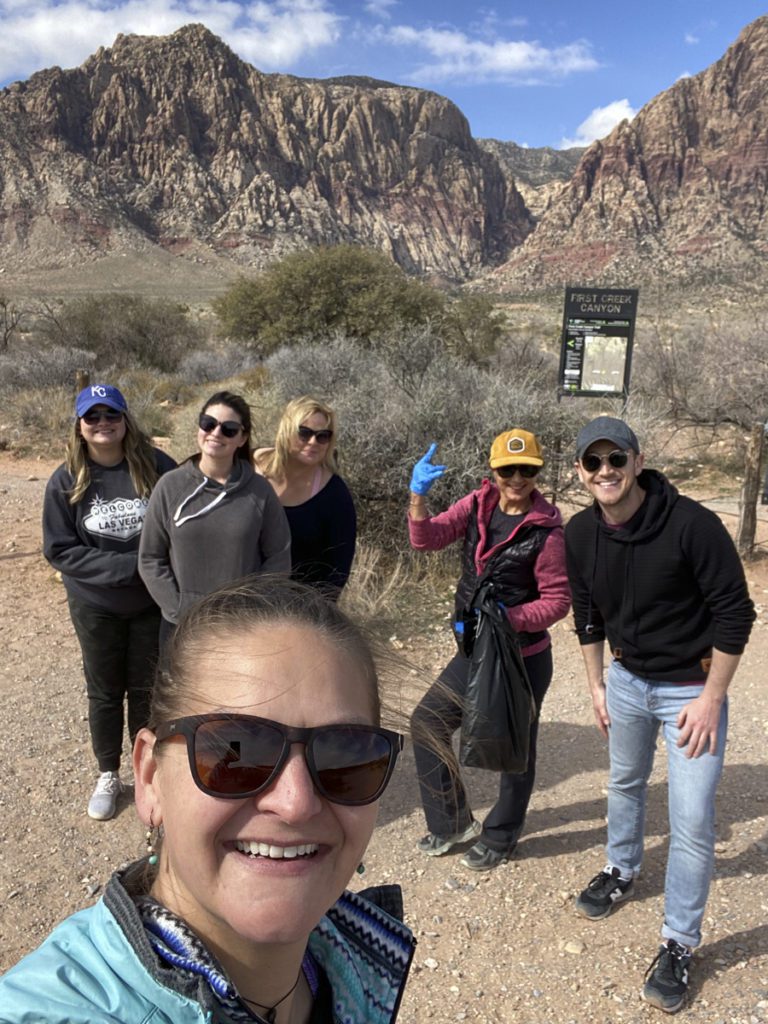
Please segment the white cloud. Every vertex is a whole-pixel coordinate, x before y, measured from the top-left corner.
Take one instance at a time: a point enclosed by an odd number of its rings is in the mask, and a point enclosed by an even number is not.
[[[522,84],[530,84],[563,77],[575,72],[595,70],[598,66],[588,43],[580,40],[561,47],[547,48],[536,42],[497,39],[490,41],[475,39],[456,29],[417,29],[407,25],[397,25],[387,33],[387,40],[395,46],[409,46],[427,53],[427,59],[408,77],[419,82],[451,80],[516,82]]]
[[[692,33],[688,32],[689,33],[685,33],[684,38],[685,43],[689,45],[696,45],[700,42],[700,38]]]
[[[34,70],[55,65],[67,67],[77,66],[98,47],[111,45],[118,33],[152,35],[167,34],[190,22],[201,22],[227,42],[239,56],[266,70],[285,70],[307,53],[337,42],[340,35],[342,19],[330,9],[325,0],[260,0],[245,6],[233,0],[120,0],[113,4],[106,0],[0,0],[0,82],[27,76]]]
[[[594,109],[590,114],[578,127],[574,138],[562,138],[559,148],[563,149],[579,146],[588,146],[595,140],[604,138],[615,126],[625,119],[632,120],[637,112],[629,103],[627,99],[622,99]]]
[[[385,19],[391,18],[390,8],[398,5],[399,0],[369,0],[364,5],[366,11],[375,17]]]

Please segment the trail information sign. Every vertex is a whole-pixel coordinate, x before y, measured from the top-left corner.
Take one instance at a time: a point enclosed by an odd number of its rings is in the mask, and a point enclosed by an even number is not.
[[[639,289],[570,286],[566,288],[558,389],[560,394],[591,396],[601,393],[628,395],[629,389],[632,350]]]

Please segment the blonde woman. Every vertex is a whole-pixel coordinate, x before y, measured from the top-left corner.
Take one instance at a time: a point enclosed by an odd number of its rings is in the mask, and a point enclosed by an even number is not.
[[[101,775],[88,805],[88,816],[98,820],[112,818],[122,786],[119,776],[123,737],[125,699],[131,743],[148,718],[152,676],[157,655],[160,613],[138,575],[138,547],[149,495],[159,476],[175,466],[175,461],[151,444],[132,418],[123,394],[113,385],[96,384],[83,389],[76,398],[74,421],[66,449],[66,457],[47,483],[43,512],[44,557],[62,574],[73,624],[81,647],[87,689],[91,742]]]
[[[268,479],[284,508],[291,531],[291,558],[293,578],[322,589],[336,600],[347,581],[355,554],[356,534],[356,513],[350,492],[338,472],[337,453],[337,425],[335,413],[329,406],[311,396],[303,396],[288,402],[279,423],[274,447],[258,449],[254,457],[255,468]]]

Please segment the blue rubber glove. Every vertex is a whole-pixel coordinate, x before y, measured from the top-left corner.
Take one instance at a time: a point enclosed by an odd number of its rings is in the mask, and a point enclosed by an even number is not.
[[[447,465],[433,465],[431,461],[438,447],[436,443],[432,443],[424,456],[414,466],[410,483],[410,491],[418,495],[426,495],[435,481],[439,479],[446,471]]]

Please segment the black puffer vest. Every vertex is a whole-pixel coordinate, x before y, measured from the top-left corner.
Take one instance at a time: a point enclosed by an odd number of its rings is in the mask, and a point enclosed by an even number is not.
[[[493,589],[493,596],[509,608],[535,600],[540,596],[534,572],[535,562],[547,538],[550,529],[542,525],[521,523],[511,539],[500,546],[480,577],[476,571],[475,554],[479,541],[478,514],[478,499],[475,497],[466,530],[462,558],[462,574],[457,587],[455,598],[455,622],[462,622],[471,617],[474,597],[481,584],[490,583]],[[545,631],[523,632],[518,633],[520,645],[524,648],[536,643],[547,635]]]

